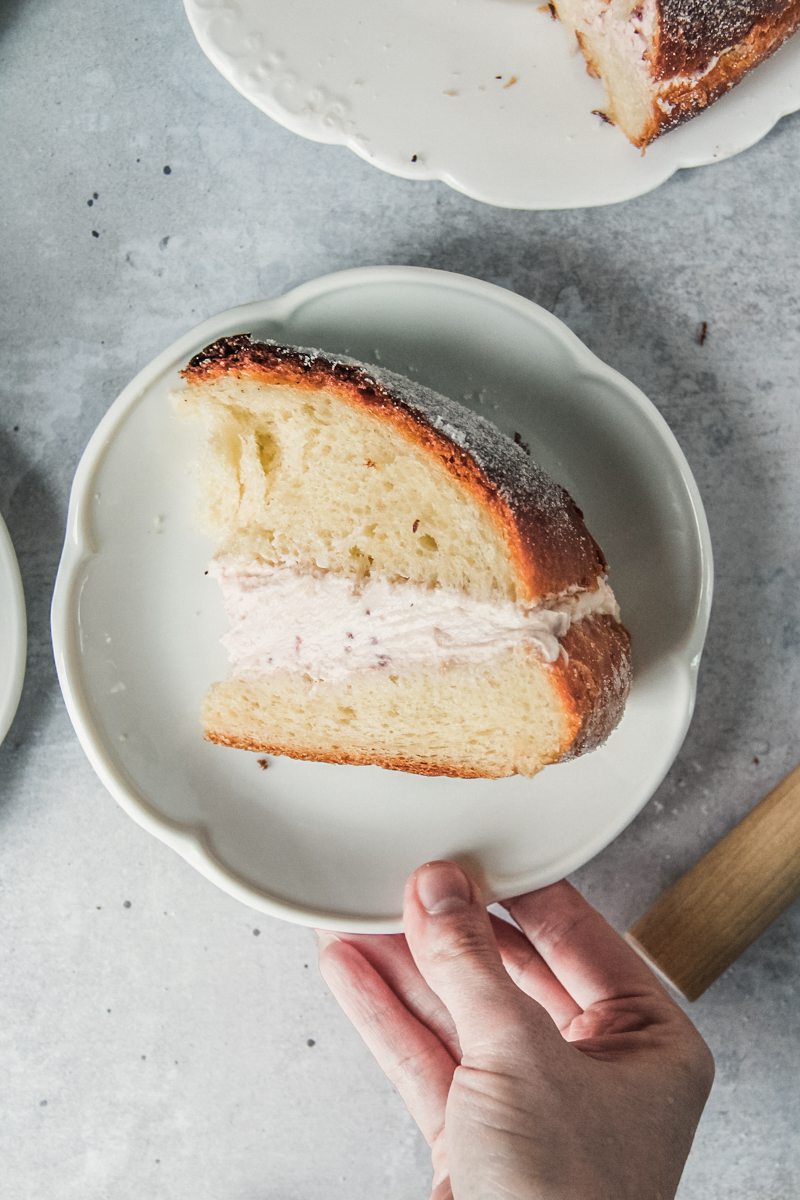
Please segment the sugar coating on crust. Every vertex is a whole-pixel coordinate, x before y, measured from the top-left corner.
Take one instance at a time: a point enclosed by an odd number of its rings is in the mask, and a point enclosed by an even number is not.
[[[659,32],[654,71],[656,77],[664,79],[705,69],[712,59],[741,42],[760,22],[770,27],[794,5],[783,0],[661,0],[656,0],[659,16]]]
[[[693,81],[664,79],[662,90],[656,100],[651,124],[638,144],[644,145],[697,115],[738,84],[749,72],[776,52],[800,27],[800,0],[796,0],[790,6],[783,5],[779,20],[774,22],[769,20],[755,23],[739,42],[721,51],[715,61],[712,56],[707,70]]]
[[[554,668],[561,674],[564,684],[564,700],[573,710],[576,727],[573,741],[563,759],[573,758],[601,745],[620,721],[631,685],[630,635],[620,623],[608,616],[586,617],[572,625],[562,641],[565,655]]]
[[[627,68],[606,69],[598,49],[580,27],[579,9],[564,2],[563,19],[574,32],[586,61],[588,73],[604,80],[609,102],[609,111],[595,110],[604,119],[620,125],[633,144],[642,149],[663,134],[695,117],[739,83],[749,72],[776,52],[800,27],[800,0],[638,0],[618,12],[608,0],[592,0],[591,11],[610,17],[612,26],[622,37],[627,29],[631,36],[631,58]],[[643,84],[630,84],[642,71],[649,82],[650,98],[640,97],[642,110],[634,113],[639,101],[631,107],[631,97]],[[620,111],[616,93],[624,97],[630,85],[634,88]],[[557,11],[563,0],[554,0]]]
[[[387,404],[399,405],[428,423],[456,447],[470,456],[494,485],[499,496],[510,505],[518,503],[520,492],[537,497],[537,502],[557,521],[566,517],[565,491],[557,485],[531,460],[519,444],[505,436],[492,424],[474,411],[423,385],[382,367],[366,365],[346,356],[332,356],[315,349],[285,347],[272,342],[253,342],[245,334],[213,344],[190,361],[184,374],[189,379],[212,362],[236,368],[242,358],[272,366],[275,361],[296,364],[311,376],[322,370],[362,389],[366,387]]]
[[[505,523],[510,536],[517,541],[517,554],[521,564],[532,564],[531,546],[535,546],[536,576],[552,579],[552,592],[571,586],[593,588],[607,566],[602,552],[584,525],[582,513],[566,490],[557,484],[530,458],[523,447],[477,413],[443,395],[383,367],[366,365],[344,355],[333,355],[315,349],[284,346],[271,341],[253,341],[248,334],[220,339],[194,356],[182,373],[188,383],[210,380],[221,374],[260,370],[279,383],[326,387],[338,385],[346,392],[355,393],[364,406],[388,413],[401,412],[411,417],[418,429],[429,432],[451,449],[449,460],[454,469],[468,464],[477,470],[482,488],[508,514]]]

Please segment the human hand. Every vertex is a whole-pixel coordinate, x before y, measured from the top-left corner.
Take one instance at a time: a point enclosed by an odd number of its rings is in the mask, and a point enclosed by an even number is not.
[[[399,1093],[431,1147],[434,1171],[431,1200],[667,1200],[674,1196],[713,1077],[713,1058],[698,1032],[637,955],[566,881],[505,903],[519,929],[488,915],[476,884],[454,863],[429,863],[413,874],[405,887],[404,935],[320,935],[320,970],[336,998]]]

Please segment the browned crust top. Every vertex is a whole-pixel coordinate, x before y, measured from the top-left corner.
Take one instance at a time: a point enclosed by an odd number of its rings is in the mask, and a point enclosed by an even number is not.
[[[657,78],[664,79],[704,70],[713,58],[738,45],[758,30],[759,36],[771,38],[775,30],[784,25],[787,13],[798,6],[785,0],[668,0],[658,0],[658,33],[654,50],[653,70]]]
[[[697,80],[669,84],[660,91],[661,103],[654,108],[651,124],[637,144],[644,147],[662,134],[676,127],[695,116],[740,82],[746,74],[780,48],[786,40],[800,28],[800,0],[794,0],[793,4],[781,6],[784,10],[780,20],[756,24],[741,42],[720,55],[719,60],[707,73]]]
[[[559,686],[565,707],[572,714],[573,730],[571,745],[565,748],[564,757],[574,757],[601,745],[621,720],[631,683],[630,635],[623,625],[609,615],[589,616],[571,625],[561,644],[567,656],[562,656],[552,668],[559,677]]]
[[[568,493],[541,470],[521,446],[471,410],[423,386],[384,369],[318,351],[251,340],[247,334],[221,338],[195,355],[181,374],[189,385],[206,383],[225,375],[256,378],[271,384],[334,391],[343,401],[379,415],[415,444],[426,449],[462,484],[488,507],[504,535],[519,578],[521,599],[535,601],[574,586],[592,589],[606,569],[605,558],[584,524],[582,513]]]
[[[781,47],[800,27],[800,0],[754,0],[740,5],[736,0],[726,0],[721,4],[707,4],[700,0],[661,0],[662,28],[657,34],[651,62],[654,80],[659,85],[649,122],[638,135],[626,130],[633,144],[643,149],[658,137],[697,115],[741,81],[747,74]],[[600,74],[584,36],[576,30],[576,37],[586,60],[588,73],[600,79]],[[613,110],[606,112],[595,110],[603,119],[615,123]]]

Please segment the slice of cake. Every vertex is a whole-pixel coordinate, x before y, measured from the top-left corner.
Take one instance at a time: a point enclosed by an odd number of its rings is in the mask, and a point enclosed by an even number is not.
[[[693,117],[739,82],[745,74],[775,51],[800,25],[800,0],[558,0],[553,0],[552,6],[561,20],[575,33],[591,74],[598,76],[605,86],[607,101],[603,116],[620,127],[635,146],[643,147],[668,130]]]
[[[522,446],[464,407],[392,373],[319,353],[251,340],[244,335],[221,339],[195,356],[185,369],[180,403],[207,426],[207,455],[200,468],[206,515],[219,547],[210,571],[219,581],[231,629],[224,640],[231,662],[231,678],[211,685],[204,707],[205,736],[212,741],[256,751],[338,763],[371,764],[425,774],[481,778],[534,773],[544,765],[588,751],[603,741],[620,719],[629,685],[629,641],[606,577],[606,563],[572,499],[531,461]]]

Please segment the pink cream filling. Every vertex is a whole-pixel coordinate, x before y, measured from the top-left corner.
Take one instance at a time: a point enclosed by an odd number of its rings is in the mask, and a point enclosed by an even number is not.
[[[481,601],[453,589],[427,588],[404,581],[370,578],[360,581],[333,572],[300,570],[290,566],[272,566],[261,561],[222,557],[211,562],[208,572],[218,580],[231,629],[223,639],[235,676],[254,677],[285,670],[302,673],[317,681],[341,681],[354,672],[377,669],[393,671],[453,662],[477,663],[518,646],[531,646],[545,662],[554,663],[563,651],[560,642],[572,623],[592,614],[619,615],[614,595],[603,577],[594,591],[571,591],[534,606]]]

